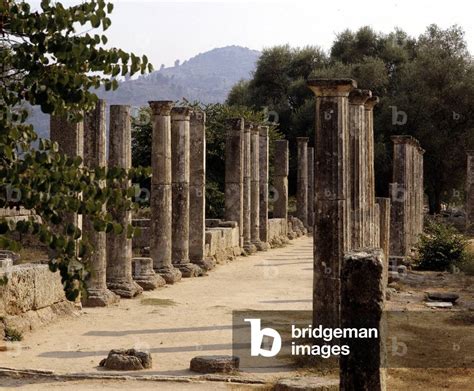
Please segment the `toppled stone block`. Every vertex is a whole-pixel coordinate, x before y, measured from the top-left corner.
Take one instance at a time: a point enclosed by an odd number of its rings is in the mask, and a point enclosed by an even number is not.
[[[205,223],[206,228],[217,228],[221,224],[222,220],[218,219],[207,219],[206,218]]]
[[[152,358],[150,353],[143,352],[132,349],[124,350],[126,349],[117,349],[109,351],[108,357],[102,360],[99,365],[108,369],[113,370],[139,370],[148,369],[152,367]]]
[[[190,370],[195,372],[204,373],[228,373],[233,372],[238,370],[240,362],[239,358],[235,356],[216,355],[214,356],[198,356],[193,358],[190,363]]]
[[[145,290],[153,290],[159,287],[166,285],[166,280],[158,274],[156,274],[153,268],[153,262],[152,258],[144,257],[136,257],[132,259],[132,269],[133,277],[134,281],[138,284]]]
[[[34,265],[34,297],[33,308],[35,310],[47,307],[59,302],[65,300],[65,295],[64,290],[59,273],[52,273],[47,265]]]
[[[427,302],[424,304],[428,307],[433,308],[451,308],[453,307],[453,303],[449,302]]]
[[[454,293],[433,292],[427,292],[427,299],[431,301],[445,302],[449,302],[453,304],[455,304],[456,301],[459,297],[459,295]]]
[[[220,221],[219,227],[228,228],[234,228],[238,227],[238,223],[234,221],[222,221],[221,223]]]
[[[9,269],[13,267],[13,260],[10,258],[3,258],[5,259],[0,259],[0,269],[4,271],[8,271],[6,270]]]
[[[339,379],[329,379],[310,376],[305,377],[297,377],[285,379],[280,379],[276,384],[273,389],[275,391],[339,391]]]

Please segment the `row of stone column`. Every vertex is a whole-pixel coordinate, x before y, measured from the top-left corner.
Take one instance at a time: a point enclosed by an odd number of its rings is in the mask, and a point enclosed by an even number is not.
[[[167,283],[172,284],[184,277],[193,277],[202,273],[202,269],[209,270],[214,265],[205,259],[205,153],[206,149],[205,132],[205,112],[186,107],[173,107],[172,101],[149,101],[152,112],[152,154],[151,215],[151,239],[150,253],[155,271],[164,278]]]
[[[390,212],[390,199],[375,198],[373,107],[378,103],[378,98],[372,96],[371,91],[357,89],[355,81],[348,79],[317,79],[309,82],[309,86],[316,95],[316,129],[314,155],[314,195],[309,203],[314,207],[314,291],[313,308],[316,322],[335,326],[340,324],[339,308],[341,262],[347,251],[365,248],[382,248],[387,270],[388,266],[388,246],[390,234],[389,216]],[[304,154],[303,146],[305,139],[299,139],[299,153]],[[303,188],[298,187],[298,193],[303,192]]]
[[[391,225],[390,254],[396,256],[408,256],[423,230],[423,207],[424,203],[423,196],[424,192],[423,181],[423,155],[425,151],[421,148],[418,141],[411,136],[403,135],[398,135],[391,138],[394,144],[393,163],[393,179],[390,185],[390,193],[392,202]]]
[[[239,227],[240,235],[240,245],[246,253],[250,254],[268,249],[268,188],[269,152],[268,127],[245,122],[243,118],[232,118],[227,121],[225,168],[225,220],[236,221]]]
[[[88,294],[83,303],[89,306],[103,306],[116,301],[119,297],[134,297],[144,289],[134,281],[134,275],[141,284],[149,289],[166,283],[174,283],[182,277],[190,277],[202,273],[201,268],[208,270],[214,265],[205,258],[205,114],[199,110],[191,110],[185,107],[176,107],[169,101],[150,102],[153,120],[152,151],[151,211],[152,238],[150,251],[152,260],[137,257],[135,264],[140,270],[132,270],[132,240],[127,238],[127,228],[131,223],[131,212],[109,208],[110,215],[125,228],[121,234],[106,234],[94,230],[92,221],[85,215],[82,223],[81,216],[64,216],[67,220],[82,228],[83,236],[90,244],[94,251],[86,261],[90,272],[86,282]],[[119,167],[127,170],[131,168],[131,125],[130,106],[114,105],[110,108],[109,152],[107,165],[106,150],[106,102],[100,99],[95,109],[85,114],[83,122],[71,123],[63,118],[51,117],[51,139],[59,144],[61,152],[71,156],[83,157],[84,165],[92,169],[98,167]],[[125,180],[115,185],[122,188],[130,187],[130,180]],[[164,280],[154,274],[152,266]]]
[[[357,327],[369,325],[380,328],[379,322],[384,306],[384,281],[388,268],[386,255],[389,232],[388,218],[390,199],[375,199],[373,117],[373,108],[377,101],[370,91],[358,90],[356,82],[351,79],[313,79],[307,84],[316,96],[316,126],[314,156],[314,222],[313,235],[314,239],[313,298],[313,324],[328,327]],[[340,358],[341,386],[351,390],[355,383],[366,389],[384,390],[384,374],[379,369],[383,348],[377,340],[362,347],[356,355]],[[366,354],[371,356],[371,364],[369,372],[360,363]],[[376,247],[383,246],[382,251]]]

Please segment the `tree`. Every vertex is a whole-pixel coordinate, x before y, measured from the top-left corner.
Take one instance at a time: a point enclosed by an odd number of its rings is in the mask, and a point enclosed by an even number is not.
[[[44,113],[65,116],[72,121],[81,120],[83,111],[91,110],[98,100],[92,90],[104,85],[106,90],[118,88],[115,76],[147,72],[152,69],[146,56],[139,57],[116,48],[106,49],[107,37],[102,34],[91,35],[90,31],[96,29],[107,30],[111,23],[109,16],[114,6],[102,0],[92,0],[67,8],[59,2],[41,1],[41,10],[35,11],[26,3],[6,0],[0,3],[0,207],[31,209],[40,219],[15,222],[0,219],[0,247],[18,251],[20,244],[12,237],[16,233],[31,233],[52,250],[49,265],[52,272],[59,269],[68,299],[73,300],[80,294],[87,271],[87,260],[93,251],[84,240],[78,240],[82,233],[77,226],[65,223],[64,216],[68,213],[89,214],[97,231],[119,232],[128,227],[121,227],[101,208],[105,203],[116,209],[129,209],[133,207],[133,189],[118,190],[107,187],[102,189],[100,185],[104,179],[111,185],[125,178],[148,174],[146,170],[138,169],[127,172],[117,168],[91,170],[81,166],[81,158],[66,156],[58,152],[58,145],[48,140],[40,140],[38,150],[31,147],[37,136],[33,128],[25,123],[28,115],[25,105],[39,105]]]
[[[463,31],[457,25],[444,30],[432,24],[417,40],[398,29],[388,34],[379,33],[368,27],[363,27],[354,32],[346,30],[337,36],[328,56],[317,49],[293,49],[286,45],[264,50],[253,78],[248,82],[235,86],[229,95],[228,103],[243,103],[254,108],[266,105],[279,113],[279,129],[290,140],[297,136],[305,136],[314,134],[314,101],[306,86],[305,82],[309,75],[316,77],[350,77],[357,80],[359,88],[369,89],[380,98],[380,102],[375,108],[375,151],[376,191],[379,196],[388,196],[388,185],[392,176],[391,152],[393,148],[390,136],[397,134],[409,134],[419,139],[425,150],[425,189],[429,197],[430,213],[439,212],[442,201],[449,202],[454,189],[461,189],[465,174],[465,150],[474,147],[474,136],[472,120],[474,81],[472,59],[466,48]],[[407,122],[402,124],[392,120],[398,109],[407,114]],[[295,170],[290,170],[290,183],[295,183]]]

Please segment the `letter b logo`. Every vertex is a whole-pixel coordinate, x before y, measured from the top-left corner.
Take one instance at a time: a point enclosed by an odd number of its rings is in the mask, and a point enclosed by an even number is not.
[[[273,357],[277,355],[281,349],[282,342],[280,334],[275,330],[271,328],[267,328],[261,329],[261,319],[244,319],[245,322],[249,322],[251,327],[251,356],[255,357],[260,355],[264,357]],[[271,348],[269,349],[262,348],[262,344],[265,338],[271,337],[273,339]]]

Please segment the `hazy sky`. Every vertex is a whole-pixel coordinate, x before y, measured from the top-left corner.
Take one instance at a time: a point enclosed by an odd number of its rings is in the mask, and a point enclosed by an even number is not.
[[[336,0],[330,1],[290,0],[272,1],[268,0],[238,1],[215,0],[206,2],[190,0],[177,1],[147,0],[115,0],[112,16],[112,25],[108,32],[110,44],[138,54],[146,54],[157,69],[163,63],[170,67],[176,59],[185,60],[199,53],[218,47],[230,45],[238,45],[260,50],[265,47],[287,43],[293,46],[316,45],[328,50],[337,34],[346,28],[355,29],[361,26],[370,25],[377,31],[388,32],[398,26],[411,35],[417,36],[424,31],[427,25],[435,22],[442,27],[458,24],[464,28],[470,51],[474,50],[474,25],[472,21],[474,8],[472,1],[456,0],[446,1],[394,0]],[[63,4],[79,2],[63,0]]]

